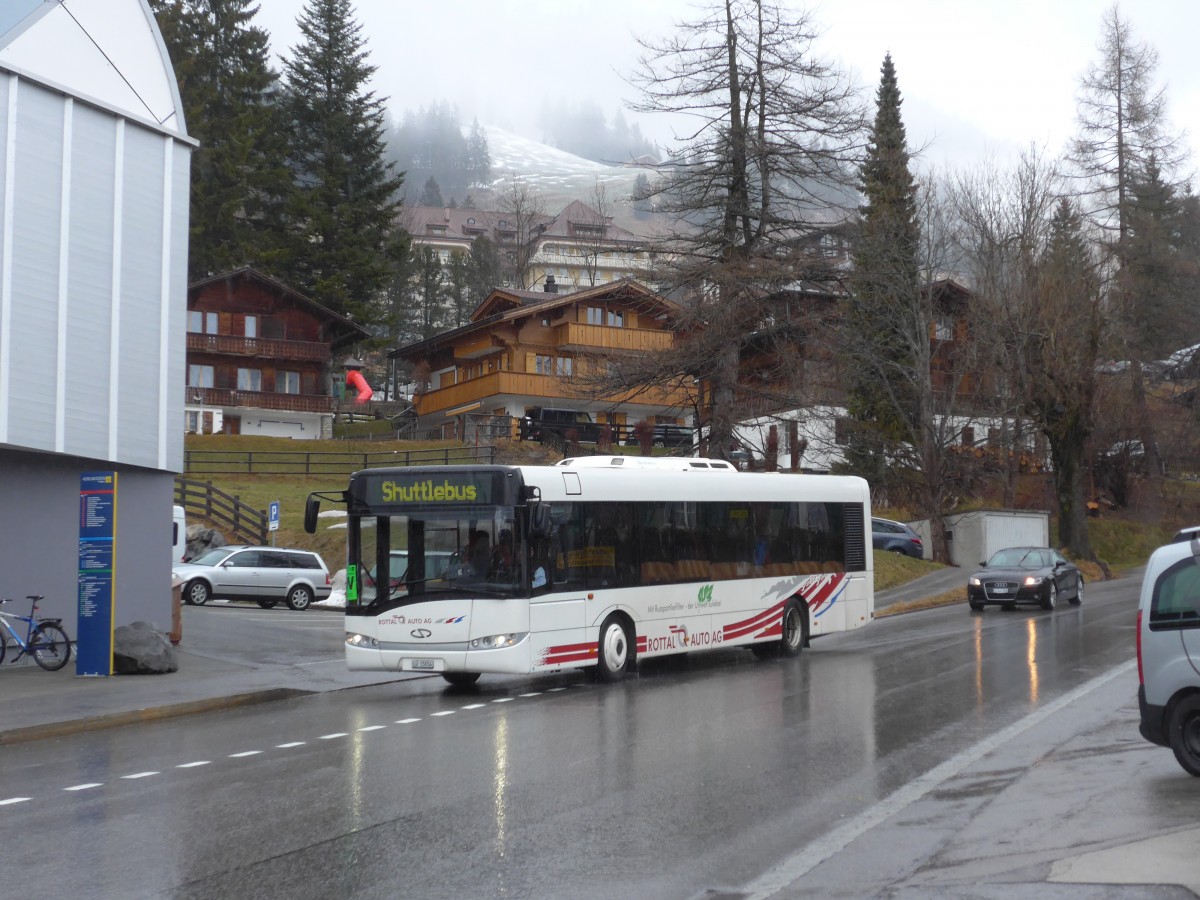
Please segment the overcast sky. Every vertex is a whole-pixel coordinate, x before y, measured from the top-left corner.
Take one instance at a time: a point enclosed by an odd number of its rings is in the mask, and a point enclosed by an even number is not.
[[[1101,17],[1109,0],[820,0],[808,6],[826,31],[818,46],[821,54],[852,72],[873,96],[884,54],[890,51],[897,70],[911,146],[929,143],[928,162],[966,165],[989,154],[1003,158],[1035,142],[1057,154],[1075,129],[1075,95],[1082,72],[1098,57]],[[674,22],[688,14],[686,0],[466,0],[438,3],[356,0],[353,4],[377,72],[375,90],[388,98],[393,115],[441,99],[457,105],[462,121],[479,120],[538,139],[538,113],[544,102],[592,97],[610,118],[636,91],[625,82],[640,54],[635,38],[668,35]],[[1200,32],[1200,3],[1195,0],[1145,0],[1120,6],[1138,38],[1159,51],[1159,82],[1166,85],[1172,123],[1188,132],[1190,146],[1200,146],[1200,74],[1195,43]],[[287,52],[300,38],[295,22],[305,0],[262,0],[256,23],[270,32],[275,55]],[[650,139],[670,140],[669,121],[626,113]]]

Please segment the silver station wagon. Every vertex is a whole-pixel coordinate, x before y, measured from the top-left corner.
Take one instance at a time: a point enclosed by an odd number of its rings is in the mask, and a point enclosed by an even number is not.
[[[173,566],[173,575],[184,580],[183,600],[190,605],[203,605],[211,599],[244,600],[255,601],[264,608],[272,608],[282,601],[294,610],[306,610],[314,601],[328,598],[331,592],[331,580],[329,572],[321,557],[313,551],[282,548],[231,545],[212,549],[186,563]]]

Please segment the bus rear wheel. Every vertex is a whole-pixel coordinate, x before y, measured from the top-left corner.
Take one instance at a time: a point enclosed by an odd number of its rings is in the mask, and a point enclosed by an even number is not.
[[[599,680],[610,683],[621,680],[629,670],[633,655],[632,642],[626,625],[620,617],[614,615],[607,618],[601,626],[598,647],[598,659],[596,669],[596,675]]]
[[[806,622],[805,610],[796,598],[791,598],[784,607],[782,622],[782,638],[779,645],[781,655],[786,658],[794,658],[800,655],[804,645]]]

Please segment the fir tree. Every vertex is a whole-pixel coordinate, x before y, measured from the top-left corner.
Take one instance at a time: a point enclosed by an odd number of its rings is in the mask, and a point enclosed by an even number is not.
[[[446,205],[437,181],[433,176],[430,176],[424,184],[423,190],[417,205],[428,207],[443,207]]]
[[[467,277],[468,289],[472,306],[479,305],[501,282],[501,261],[499,252],[494,242],[484,233],[473,239],[467,263]]]
[[[910,310],[920,302],[916,184],[910,171],[905,127],[901,117],[901,98],[890,53],[884,59],[877,96],[877,109],[866,160],[861,169],[861,187],[865,200],[861,210],[861,229],[855,247],[851,297],[845,303],[849,355],[853,360],[848,411],[862,427],[854,428],[846,455],[853,469],[868,477],[881,477],[886,471],[885,457],[889,443],[908,439],[916,420],[909,383],[915,361],[909,327],[913,317]]]
[[[284,63],[287,83],[283,103],[289,119],[289,164],[297,186],[289,207],[292,223],[292,238],[285,263],[288,280],[333,311],[367,322],[399,254],[394,225],[403,177],[384,158],[384,102],[366,87],[376,68],[368,64],[361,26],[352,19],[350,0],[309,0],[298,20],[303,39]]]
[[[189,134],[200,142],[191,157],[189,279],[195,280],[248,264],[271,271],[281,241],[280,206],[290,186],[278,109],[272,101],[278,77],[269,67],[268,34],[251,23],[259,8],[250,0],[153,0],[152,5],[175,69]]]
[[[467,141],[467,168],[471,184],[486,185],[491,181],[491,158],[486,134],[476,118],[473,122]]]

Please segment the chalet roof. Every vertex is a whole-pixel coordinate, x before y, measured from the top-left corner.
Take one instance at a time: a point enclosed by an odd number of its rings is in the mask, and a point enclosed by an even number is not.
[[[603,232],[593,238],[615,243],[634,242],[638,240],[637,236],[623,228],[613,224],[611,216],[601,217],[599,213],[580,201],[576,200],[568,204],[541,232],[544,237],[578,238],[589,229],[597,229],[603,225]]]
[[[468,244],[480,233],[492,234],[511,229],[510,215],[498,210],[473,210],[445,207],[405,206],[400,214],[401,222],[414,238],[436,238]],[[601,224],[600,214],[579,200],[571,202],[556,215],[546,215],[541,223],[541,236],[546,237],[570,238],[579,236],[577,230]],[[610,216],[604,220],[604,240],[616,243],[638,242],[638,236],[622,227],[613,224]]]
[[[642,303],[670,314],[678,312],[678,305],[631,279],[623,279],[619,281],[591,287],[564,294],[557,294],[497,288],[477,308],[470,323],[424,340],[390,351],[388,357],[407,359],[424,356],[465,336],[491,329],[496,325],[591,300],[613,299],[620,298]]]
[[[241,280],[254,281],[283,296],[333,325],[340,335],[334,342],[335,346],[370,338],[369,332],[348,318],[334,312],[282,282],[264,274],[251,267],[242,267],[233,270],[193,282],[188,287],[189,299],[208,286],[223,282],[231,282]]]

